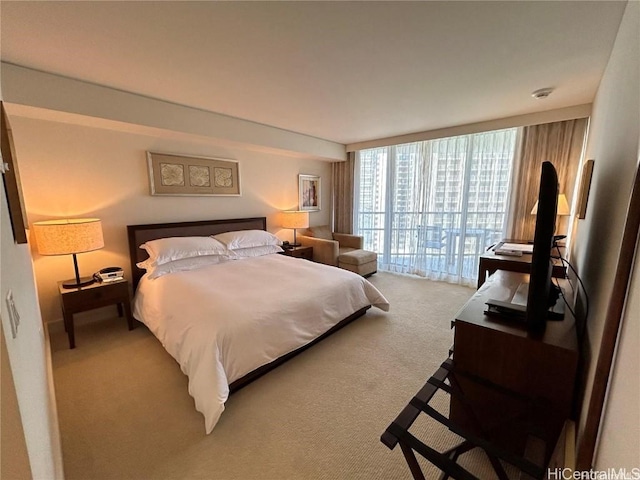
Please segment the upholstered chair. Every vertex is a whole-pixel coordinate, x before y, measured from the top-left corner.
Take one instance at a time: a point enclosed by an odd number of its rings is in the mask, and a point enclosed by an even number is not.
[[[321,226],[311,227],[309,229],[300,231],[297,237],[299,243],[303,245],[313,247],[313,258],[315,262],[338,266],[338,257],[342,254],[363,248],[363,237],[349,234],[334,233],[328,225]]]

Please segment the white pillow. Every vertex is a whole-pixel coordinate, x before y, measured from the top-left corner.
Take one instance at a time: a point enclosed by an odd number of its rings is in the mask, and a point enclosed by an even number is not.
[[[170,273],[194,270],[205,266],[217,264],[229,261],[228,256],[216,255],[208,255],[202,256],[181,259],[153,267],[150,267],[147,273],[149,278],[153,279]]]
[[[242,231],[225,232],[212,237],[225,244],[228,249],[233,250],[244,248],[272,245],[281,245],[281,240],[273,234],[263,230],[240,230]]]
[[[232,252],[236,256],[231,258],[241,259],[243,258],[254,257],[281,252],[284,250],[280,246],[276,245],[265,245],[261,246],[237,249]]]
[[[137,265],[141,268],[147,268],[186,258],[209,255],[229,255],[227,248],[217,240],[211,237],[203,236],[198,237],[173,237],[165,238],[149,241],[139,247],[146,250],[149,255],[149,259]]]

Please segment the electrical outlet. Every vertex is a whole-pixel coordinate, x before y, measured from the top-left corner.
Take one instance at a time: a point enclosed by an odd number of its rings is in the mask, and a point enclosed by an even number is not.
[[[13,294],[12,290],[9,290],[6,297],[6,302],[8,310],[10,324],[11,326],[12,338],[16,338],[18,332],[18,328],[20,321],[20,316],[15,305]]]

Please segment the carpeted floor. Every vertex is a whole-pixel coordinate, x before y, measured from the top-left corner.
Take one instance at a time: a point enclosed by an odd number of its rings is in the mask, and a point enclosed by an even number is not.
[[[150,332],[142,325],[129,333],[123,319],[83,322],[76,326],[77,349],[69,351],[65,333],[55,328],[51,335],[57,403],[67,479],[263,479],[410,479],[410,474],[399,448],[390,451],[378,439],[387,426],[447,356],[452,343],[451,319],[473,293],[470,288],[380,272],[370,279],[392,303],[388,313],[373,309],[353,323],[230,397],[222,418],[211,435],[205,435],[203,417],[195,409],[187,390],[187,378]],[[418,422],[415,427],[416,436],[442,449],[458,440],[435,422]],[[439,409],[447,414],[448,398],[444,396],[435,399]],[[435,479],[439,472],[425,463],[425,475]]]

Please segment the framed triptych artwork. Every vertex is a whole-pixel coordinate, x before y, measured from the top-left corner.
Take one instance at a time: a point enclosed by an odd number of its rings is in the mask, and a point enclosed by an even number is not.
[[[200,196],[204,195],[231,196],[241,196],[240,188],[239,165],[237,161],[226,159],[198,157],[151,152],[147,152],[151,195]]]

